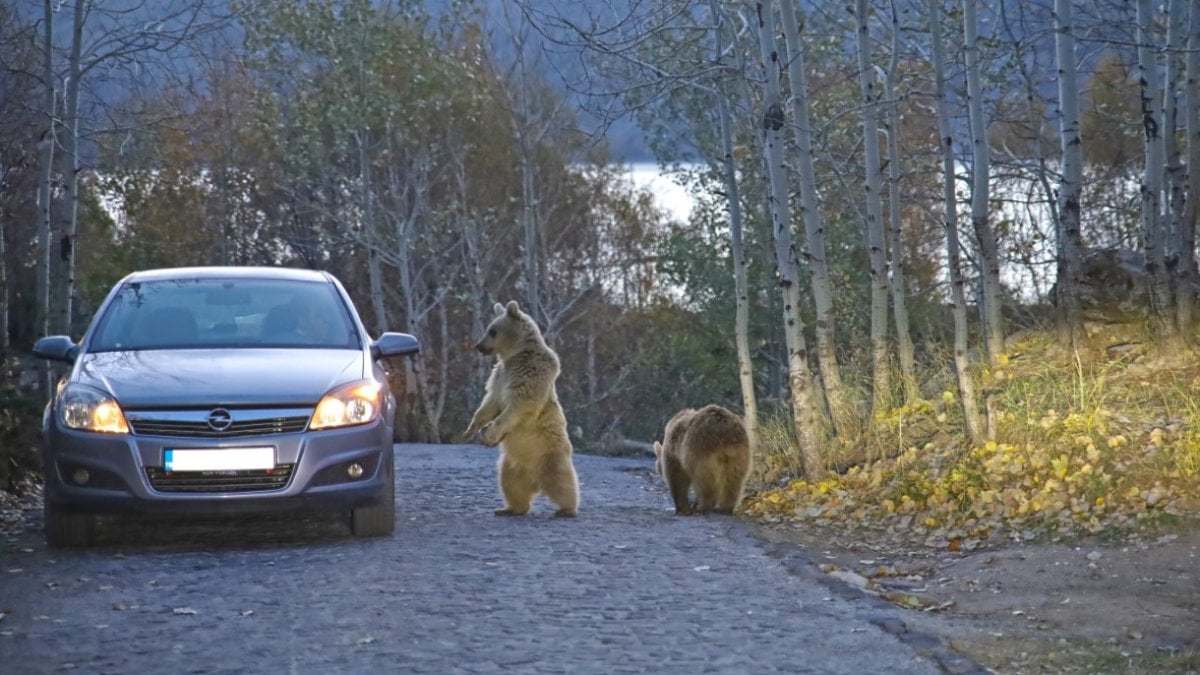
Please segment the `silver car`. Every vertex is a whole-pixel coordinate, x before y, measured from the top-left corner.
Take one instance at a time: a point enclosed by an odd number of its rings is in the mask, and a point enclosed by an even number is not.
[[[97,515],[130,513],[198,516],[295,510],[344,511],[358,536],[387,536],[394,530],[394,484],[393,433],[396,404],[379,359],[416,353],[421,346],[412,335],[388,332],[371,341],[343,286],[331,275],[317,271],[264,267],[202,267],[134,272],[114,286],[79,344],[66,335],[41,338],[33,348],[37,357],[71,363],[44,415],[45,537],[51,546],[85,546],[93,541]]]

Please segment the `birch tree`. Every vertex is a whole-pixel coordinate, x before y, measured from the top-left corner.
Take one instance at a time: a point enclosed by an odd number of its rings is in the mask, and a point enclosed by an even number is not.
[[[994,363],[1004,349],[1004,332],[1002,322],[1002,288],[1000,282],[999,246],[989,218],[989,151],[986,133],[987,125],[983,100],[978,28],[977,0],[963,0],[964,50],[967,79],[969,125],[971,132],[972,151],[971,184],[971,218],[979,249],[979,261],[981,276],[984,339],[989,360]]]
[[[836,351],[836,325],[825,238],[825,225],[816,188],[805,50],[795,4],[792,0],[781,0],[781,16],[787,51],[786,59],[790,89],[789,108],[794,120],[792,126],[796,165],[800,188],[799,207],[805,227],[804,259],[809,271],[815,311],[815,334],[817,345],[817,359],[826,396],[832,412],[831,423],[836,434],[844,417],[853,414],[841,373]]]
[[[899,151],[900,101],[896,88],[899,67],[900,47],[900,31],[899,16],[895,0],[890,1],[891,25],[891,55],[884,83],[884,97],[888,101],[887,144],[889,187],[890,248],[891,252],[890,271],[890,286],[897,339],[897,353],[899,360],[902,385],[906,404],[921,398],[915,370],[915,350],[911,335],[907,306],[903,256],[904,242],[901,213],[902,179],[903,161]]]
[[[811,390],[812,380],[799,305],[801,300],[796,252],[791,231],[788,182],[784,162],[783,129],[786,124],[779,83],[780,55],[776,42],[776,30],[773,3],[761,0],[756,5],[758,35],[764,79],[762,120],[766,168],[769,184],[768,209],[772,226],[775,254],[783,300],[783,324],[788,355],[788,377],[793,407],[793,423],[806,476],[811,480],[819,479],[826,473],[819,446],[818,414]]]
[[[968,341],[967,311],[958,230],[954,145],[947,95],[946,61],[942,33],[940,4],[938,0],[927,0],[933,50],[933,63],[936,85],[936,102],[943,175],[943,196],[948,268],[953,306],[954,328],[954,360],[960,400],[968,433],[974,443],[983,443],[984,435],[971,374]]]
[[[133,70],[145,68],[151,54],[164,55],[173,51],[186,40],[224,24],[223,17],[201,25],[200,19],[207,0],[191,0],[154,4],[152,16],[134,19],[132,13],[116,10],[106,11],[98,19],[94,14],[95,0],[76,0],[73,4],[71,40],[64,84],[62,121],[64,160],[67,164],[63,171],[64,223],[59,241],[61,258],[54,283],[60,302],[57,324],[62,332],[69,332],[72,327],[77,296],[75,274],[75,256],[80,193],[81,157],[81,93],[84,80],[96,69],[126,67]],[[91,32],[85,34],[85,26],[91,19],[99,23]]]
[[[1196,261],[1195,255],[1197,216],[1200,205],[1200,0],[1191,0],[1187,43],[1185,100],[1187,145],[1186,174],[1187,194],[1180,232],[1179,278],[1176,296],[1176,322],[1185,335],[1190,335],[1194,310],[1195,295],[1194,286],[1198,281],[1194,268]]]
[[[1077,68],[1072,0],[1055,0],[1054,18],[1060,113],[1060,139],[1062,162],[1062,171],[1059,183],[1057,262],[1057,301],[1060,311],[1060,341],[1069,346],[1074,346],[1080,337],[1082,322],[1078,304],[1078,292],[1082,279],[1081,201],[1082,194],[1083,160],[1078,85],[1076,76]]]
[[[1172,346],[1178,336],[1174,323],[1174,314],[1171,310],[1171,290],[1166,264],[1163,212],[1163,181],[1164,153],[1162,103],[1162,91],[1153,32],[1154,18],[1151,0],[1137,0],[1137,47],[1145,162],[1142,176],[1141,195],[1141,219],[1150,310],[1156,336],[1164,346]]]
[[[757,448],[759,434],[757,404],[749,342],[749,311],[750,305],[745,247],[743,242],[741,200],[733,151],[733,135],[723,61],[725,52],[722,30],[723,18],[719,0],[710,0],[710,7],[714,40],[714,60],[717,70],[715,86],[722,154],[721,160],[730,225],[731,247],[735,285],[735,342],[737,355],[739,380],[742,394],[744,417],[752,449]]]
[[[867,0],[857,0],[855,8],[857,32],[858,79],[862,101],[862,118],[865,179],[866,246],[870,263],[870,334],[872,361],[872,410],[879,411],[887,407],[890,396],[890,365],[887,341],[889,285],[882,211],[881,178],[881,160],[879,142],[879,122],[878,118],[879,94],[872,62],[869,24],[870,6]]]

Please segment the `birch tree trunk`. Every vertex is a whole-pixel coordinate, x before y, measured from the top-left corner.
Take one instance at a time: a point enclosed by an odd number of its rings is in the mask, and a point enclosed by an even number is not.
[[[1055,0],[1054,10],[1059,97],[1061,114],[1060,125],[1060,137],[1062,160],[1062,172],[1059,184],[1057,264],[1057,300],[1060,312],[1060,338],[1065,346],[1074,347],[1081,336],[1082,324],[1078,301],[1078,294],[1082,281],[1082,254],[1081,205],[1083,170],[1082,143],[1072,0]]]
[[[372,188],[371,162],[369,157],[367,137],[370,131],[363,126],[356,134],[359,155],[360,205],[363,232],[367,241],[367,268],[372,307],[375,318],[375,329],[379,335],[388,330],[391,322],[385,298],[380,247],[382,243],[379,230],[379,226],[374,214],[375,200]]]
[[[1156,49],[1152,32],[1154,17],[1150,0],[1137,0],[1137,18],[1138,64],[1141,89],[1141,109],[1143,117],[1145,164],[1141,189],[1143,241],[1151,318],[1157,338],[1163,347],[1173,347],[1178,336],[1175,330],[1168,273],[1165,266],[1164,231],[1162,204],[1164,153],[1161,107],[1162,93],[1155,53]]]
[[[52,200],[53,163],[56,143],[56,89],[55,85],[53,32],[54,28],[54,3],[50,0],[44,0],[43,71],[43,85],[45,89],[44,112],[46,120],[46,127],[39,143],[39,149],[42,153],[39,170],[38,205],[39,220],[37,241],[35,299],[35,331],[42,336],[50,333],[50,259],[53,209]],[[44,400],[49,400],[50,394],[49,369],[45,360],[38,360],[38,374],[39,392]]]
[[[889,285],[882,211],[881,180],[881,165],[878,122],[878,93],[873,70],[868,20],[870,8],[867,0],[856,0],[858,72],[863,114],[866,216],[866,242],[870,265],[871,292],[870,331],[873,370],[872,393],[872,410],[879,411],[885,409],[890,402],[890,366],[887,339]]]
[[[986,135],[987,125],[983,106],[978,36],[977,0],[963,0],[965,37],[964,49],[967,77],[968,101],[968,113],[972,139],[972,172],[971,217],[979,248],[982,279],[982,296],[985,344],[989,360],[993,365],[1004,349],[1004,333],[1002,321],[1002,293],[1000,278],[998,244],[989,219],[989,199],[990,159]]]
[[[1177,325],[1185,338],[1191,335],[1194,309],[1194,286],[1197,282],[1196,273],[1194,269],[1198,204],[1200,200],[1200,0],[1191,0],[1187,46],[1185,99],[1187,144],[1186,176],[1187,192],[1183,217],[1181,221],[1179,259],[1177,270],[1176,315]]]
[[[953,305],[954,327],[954,359],[959,392],[967,431],[974,443],[983,443],[984,433],[969,368],[967,312],[963,275],[961,267],[955,189],[955,167],[953,141],[947,96],[947,85],[945,73],[945,50],[943,46],[939,0],[927,0],[933,47],[933,62],[936,84],[937,117],[942,157],[943,179],[943,205],[945,216],[948,267]]]
[[[762,0],[756,3],[761,56],[764,75],[763,123],[766,166],[769,182],[768,206],[771,219],[775,252],[783,298],[783,317],[786,347],[788,351],[788,376],[793,405],[794,426],[806,477],[810,480],[817,480],[824,476],[825,470],[819,446],[818,417],[811,390],[812,378],[808,363],[806,342],[803,332],[803,322],[799,309],[800,298],[796,254],[791,231],[788,184],[783,158],[783,130],[785,119],[780,93],[779,76],[780,67],[773,7],[768,1]]]
[[[1165,163],[1164,178],[1164,259],[1178,262],[1182,244],[1182,230],[1181,223],[1184,207],[1184,188],[1186,183],[1180,146],[1177,140],[1180,122],[1179,93],[1183,71],[1182,57],[1180,53],[1186,30],[1183,11],[1185,0],[1169,0],[1167,7],[1167,25],[1163,106],[1163,125],[1162,134]],[[1173,287],[1177,270],[1168,263],[1167,268],[1169,286]]]
[[[790,85],[790,109],[796,123],[792,125],[800,190],[800,209],[805,229],[804,257],[808,267],[815,309],[815,334],[817,345],[817,358],[827,400],[832,412],[831,422],[834,433],[838,433],[840,424],[854,413],[842,378],[836,352],[836,324],[825,242],[825,226],[816,189],[804,45],[794,1],[781,0],[781,15],[787,51],[788,78]]]
[[[896,2],[890,2],[892,28],[891,43],[891,56],[886,78],[884,95],[889,102],[888,114],[887,150],[889,174],[889,201],[891,264],[891,289],[897,338],[897,346],[905,404],[920,399],[920,394],[915,371],[915,349],[912,341],[907,308],[903,258],[903,236],[901,212],[901,188],[902,166],[898,138],[900,123],[900,102],[896,93],[895,83],[899,68],[900,28]]]
[[[735,286],[735,338],[739,377],[743,401],[743,414],[752,450],[758,447],[759,425],[752,363],[749,344],[749,297],[747,267],[743,239],[743,229],[740,198],[734,161],[732,131],[722,58],[725,50],[722,33],[722,15],[718,0],[710,0],[715,46],[715,59],[719,72],[716,95],[722,147],[722,159],[726,196],[730,219],[731,241]],[[589,362],[594,356],[593,349],[594,335],[589,331]],[[589,378],[589,390],[596,388]]]
[[[82,43],[84,21],[91,2],[84,0],[77,0],[74,5],[71,48],[68,68],[69,73],[65,86],[65,108],[64,113],[67,130],[64,142],[64,153],[69,164],[64,179],[64,198],[67,211],[59,246],[60,261],[55,270],[59,277],[53,285],[57,288],[60,301],[57,332],[71,334],[75,301],[75,243],[78,231],[79,179],[81,167],[79,151],[80,115],[79,111]]]

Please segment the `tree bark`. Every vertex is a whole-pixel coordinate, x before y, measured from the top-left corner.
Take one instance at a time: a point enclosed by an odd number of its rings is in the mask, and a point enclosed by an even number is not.
[[[899,150],[900,102],[896,93],[895,82],[899,68],[900,28],[896,2],[890,2],[892,26],[891,56],[885,82],[885,98],[889,100],[887,146],[889,177],[889,211],[891,231],[890,243],[891,255],[891,287],[901,379],[906,403],[912,403],[920,398],[915,366],[915,349],[912,341],[907,307],[903,257],[903,233],[901,213],[901,191],[902,163]]]
[[[787,51],[787,63],[790,92],[789,107],[794,118],[793,132],[800,191],[799,207],[805,227],[804,258],[809,271],[815,310],[815,334],[817,345],[817,359],[827,400],[832,413],[831,422],[834,433],[839,433],[839,425],[854,413],[842,378],[836,350],[836,323],[825,241],[825,226],[816,189],[805,53],[800,24],[793,0],[782,0],[781,15]]]
[[[90,3],[86,0],[76,0],[74,6],[71,49],[68,68],[69,73],[65,86],[65,108],[64,113],[67,130],[64,142],[64,153],[69,164],[64,179],[64,200],[67,211],[62,234],[59,240],[59,263],[56,269],[59,277],[54,285],[57,289],[60,302],[57,331],[63,334],[71,334],[73,326],[73,315],[76,293],[74,268],[76,241],[78,230],[79,178],[81,167],[79,149],[80,115],[79,111],[82,43],[84,22]]]
[[[953,306],[954,326],[954,360],[965,425],[972,442],[978,444],[984,441],[984,432],[969,367],[967,313],[958,234],[957,203],[955,193],[955,167],[953,141],[947,96],[947,85],[945,73],[945,51],[942,40],[939,0],[927,0],[933,45],[933,62],[936,84],[937,116],[942,157],[943,181],[943,200],[947,248],[947,257]]]
[[[1166,268],[1164,225],[1162,209],[1164,150],[1161,107],[1162,93],[1152,29],[1154,18],[1151,0],[1137,0],[1137,20],[1138,62],[1141,90],[1141,108],[1143,119],[1145,164],[1141,189],[1141,216],[1143,231],[1143,241],[1151,318],[1156,337],[1161,346],[1171,350],[1178,338],[1174,314],[1171,310],[1171,296],[1169,278]]]
[[[879,95],[871,59],[870,33],[868,24],[870,8],[867,0],[856,0],[858,72],[863,118],[866,216],[866,242],[870,265],[871,292],[870,331],[873,370],[872,391],[872,410],[879,411],[888,407],[891,398],[890,383],[891,370],[887,340],[889,284],[882,210],[878,107]]]
[[[54,27],[54,9],[52,0],[44,0],[43,71],[43,85],[45,89],[44,112],[46,120],[46,127],[39,143],[41,153],[38,194],[39,220],[37,241],[35,299],[35,331],[42,336],[50,333],[50,259],[53,210],[52,206],[53,196],[52,190],[53,168],[56,140],[56,89],[55,85],[53,31]],[[50,394],[49,369],[45,361],[39,360],[38,373],[39,391],[43,399],[49,400]]]
[[[1057,280],[1056,289],[1060,321],[1060,339],[1066,347],[1075,347],[1082,334],[1082,320],[1079,308],[1078,294],[1082,281],[1082,253],[1081,208],[1083,169],[1082,143],[1072,0],[1055,0],[1054,10],[1060,110],[1060,140],[1062,159],[1062,175],[1059,183]]]
[[[1191,0],[1186,61],[1186,80],[1185,95],[1187,146],[1186,173],[1187,195],[1180,230],[1180,249],[1177,270],[1176,315],[1177,325],[1184,336],[1191,336],[1194,311],[1194,286],[1197,282],[1195,267],[1196,230],[1198,206],[1200,199],[1200,0]]]
[[[1179,93],[1183,71],[1181,51],[1182,41],[1186,39],[1183,9],[1185,0],[1169,0],[1167,6],[1167,26],[1164,75],[1163,124],[1162,134],[1165,163],[1164,176],[1164,254],[1167,261],[1178,261],[1182,244],[1182,220],[1184,208],[1184,190],[1186,183],[1181,149],[1176,137],[1180,127]],[[1174,267],[1167,265],[1168,283],[1172,288],[1177,277]]]
[[[763,125],[767,173],[769,181],[768,202],[783,300],[783,318],[786,347],[788,351],[788,377],[793,406],[793,422],[806,477],[816,481],[825,475],[825,469],[820,449],[817,423],[818,417],[811,390],[812,380],[799,305],[800,301],[796,254],[791,231],[788,184],[783,158],[783,129],[785,121],[780,93],[779,76],[780,67],[773,8],[769,2],[757,1],[757,23],[764,76]]]
[[[963,0],[965,37],[964,52],[967,72],[968,112],[972,141],[972,172],[971,219],[978,243],[982,283],[982,296],[985,344],[989,362],[994,364],[1004,349],[1004,331],[1002,321],[1002,292],[1000,277],[998,244],[989,219],[989,200],[990,161],[986,133],[987,127],[982,96],[981,71],[978,38],[977,0]]]
[[[722,58],[724,47],[722,32],[722,14],[720,10],[719,0],[710,0],[715,44],[715,61],[719,71],[716,96],[722,146],[722,164],[728,210],[730,219],[731,253],[733,260],[735,287],[735,340],[738,363],[738,370],[743,402],[743,414],[752,450],[758,447],[759,427],[756,396],[749,342],[749,298],[747,265],[744,244],[740,194],[737,183],[733,151],[732,131]],[[589,334],[589,358],[593,357],[591,335]],[[595,386],[589,379],[589,390]]]

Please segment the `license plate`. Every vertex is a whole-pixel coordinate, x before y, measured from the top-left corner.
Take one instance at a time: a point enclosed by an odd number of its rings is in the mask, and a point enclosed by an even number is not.
[[[164,449],[164,470],[168,472],[206,471],[266,470],[275,468],[275,453],[273,447],[246,447],[226,449]]]

